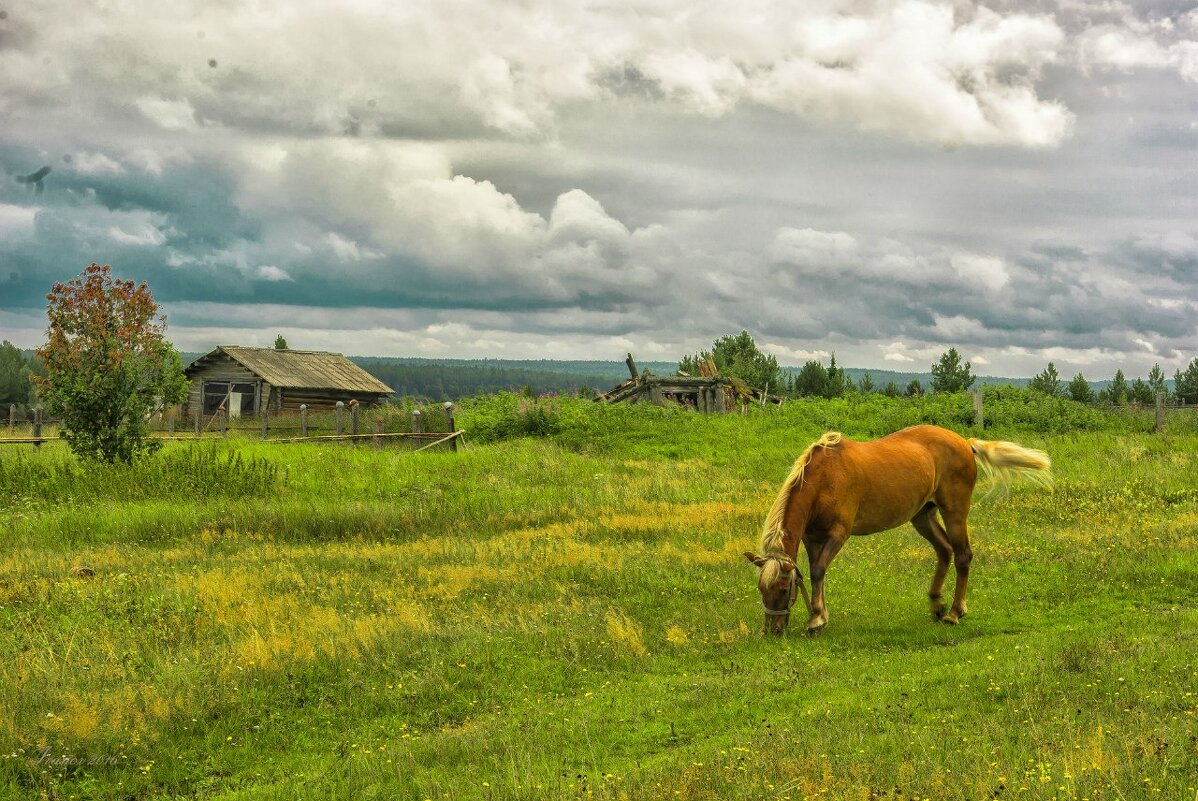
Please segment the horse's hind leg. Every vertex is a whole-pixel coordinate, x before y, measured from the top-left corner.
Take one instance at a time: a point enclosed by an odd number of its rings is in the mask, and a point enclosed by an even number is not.
[[[953,554],[953,550],[946,536],[946,532],[936,517],[936,507],[930,503],[916,515],[911,521],[917,532],[930,543],[935,550],[937,562],[933,578],[928,593],[932,615],[938,620],[944,617],[945,605],[942,599],[942,589]]]
[[[972,560],[972,552],[969,540],[966,519],[968,512],[967,504],[964,511],[943,509],[941,511],[944,521],[946,537],[952,549],[956,576],[953,605],[942,621],[949,624],[955,624],[967,613],[966,597],[970,564]]]

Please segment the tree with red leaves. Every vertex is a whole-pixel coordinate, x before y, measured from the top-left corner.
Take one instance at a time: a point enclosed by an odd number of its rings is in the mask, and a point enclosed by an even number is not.
[[[148,437],[148,417],[154,410],[185,400],[188,390],[179,354],[165,338],[166,318],[160,315],[147,284],[112,278],[109,265],[92,264],[77,278],[66,283],[56,283],[48,296],[48,342],[37,351],[47,375],[39,380],[40,396],[50,413],[63,419],[61,434],[77,456],[108,462],[130,462],[161,447],[161,443]]]

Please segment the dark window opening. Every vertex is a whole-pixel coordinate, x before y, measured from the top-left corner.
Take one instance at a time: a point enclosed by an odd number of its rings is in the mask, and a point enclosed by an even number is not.
[[[231,393],[238,393],[240,397],[240,411],[242,415],[256,413],[257,409],[256,399],[257,386],[252,383],[205,382],[203,388],[203,408],[205,414],[213,414],[222,406],[229,412],[234,411],[230,407]]]
[[[211,414],[217,411],[218,408],[225,405],[227,396],[229,391],[229,384],[218,382],[205,382],[203,386],[203,409],[206,414]]]

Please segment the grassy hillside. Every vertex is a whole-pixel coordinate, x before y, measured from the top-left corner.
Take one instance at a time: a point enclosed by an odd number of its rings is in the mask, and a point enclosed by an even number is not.
[[[874,399],[798,403],[734,416],[705,417],[675,410],[497,398],[466,405],[460,417],[476,443],[466,453],[413,455],[359,448],[261,444],[175,445],[138,468],[81,469],[59,448],[0,452],[0,798],[212,799],[305,798],[1077,799],[1194,798],[1198,768],[1198,478],[1198,435],[1152,435],[1141,418],[1109,418],[1070,404],[1043,408],[1017,394],[987,402],[994,423],[984,434],[1048,449],[1056,463],[1056,492],[1025,490],[979,503],[971,519],[975,553],[968,617],[956,628],[932,623],[923,597],[934,564],[931,550],[910,528],[852,541],[828,572],[830,624],[823,637],[764,639],[754,574],[742,556],[796,453],[827,427],[864,437],[929,416],[967,433],[968,399],[907,403]]]

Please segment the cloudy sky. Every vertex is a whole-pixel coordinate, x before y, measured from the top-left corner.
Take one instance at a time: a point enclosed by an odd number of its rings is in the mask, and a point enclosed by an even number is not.
[[[986,4],[929,0],[739,0],[586,0],[351,0],[334,4],[304,0],[0,0],[0,337],[31,347],[43,337],[45,292],[95,260],[151,285],[181,350],[205,350],[218,343],[270,344],[278,331],[294,346],[369,355],[535,358],[670,359],[745,327],[786,364],[835,353],[847,365],[922,371],[948,346],[958,346],[982,374],[1029,375],[1053,359],[1062,373],[1143,375],[1157,361],[1169,372],[1198,355],[1198,0],[999,0]]]

